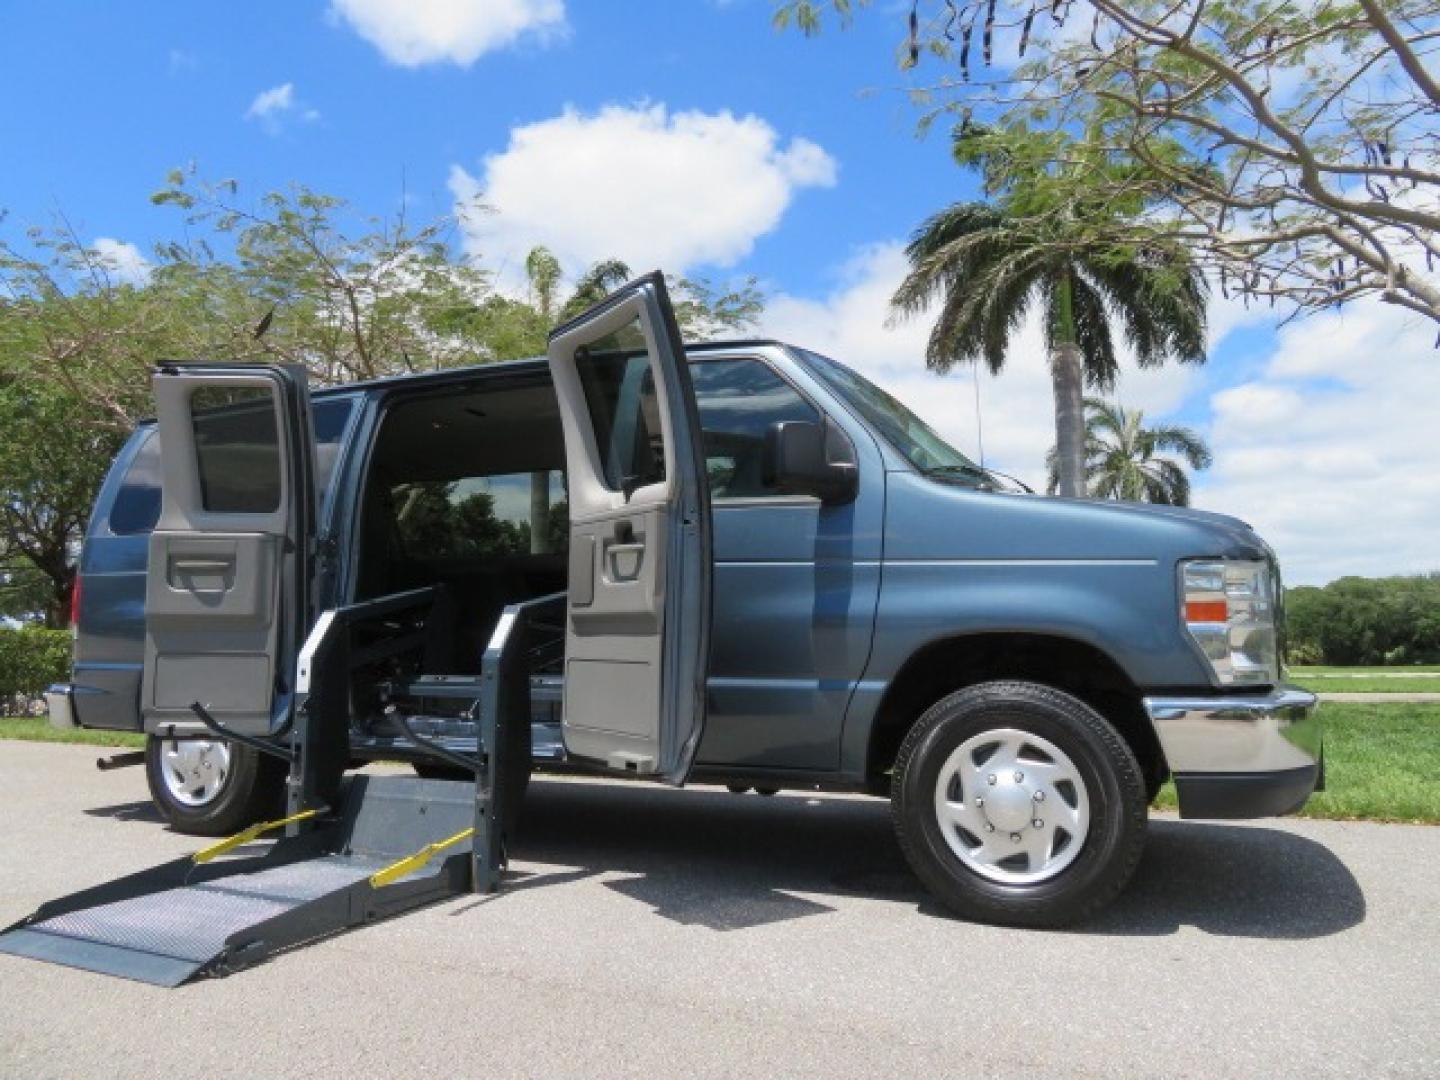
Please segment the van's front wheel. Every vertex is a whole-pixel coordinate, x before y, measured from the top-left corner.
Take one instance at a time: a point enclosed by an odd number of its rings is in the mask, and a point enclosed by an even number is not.
[[[214,739],[168,739],[153,735],[146,740],[146,777],[155,805],[176,831],[193,835],[214,836],[231,834],[281,809],[286,771],[284,763],[245,747]]]
[[[1093,709],[1069,695],[1039,684],[1007,681],[975,685],[946,697],[926,712],[908,734],[897,756],[892,783],[892,808],[899,841],[913,869],[944,905],[965,918],[1009,925],[1043,927],[1064,925],[1091,916],[1120,892],[1138,863],[1146,832],[1145,784],[1133,752],[1111,725]]]

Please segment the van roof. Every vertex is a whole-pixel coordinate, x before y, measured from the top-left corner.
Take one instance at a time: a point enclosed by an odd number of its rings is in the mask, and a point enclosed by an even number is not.
[[[402,373],[366,380],[312,387],[311,397],[322,398],[361,391],[369,391],[417,383],[444,382],[479,371],[505,371],[518,372],[544,368],[545,356],[436,369],[431,371]],[[717,351],[749,347],[788,347],[784,342],[771,338],[747,338],[723,339],[702,342],[685,342],[686,351]],[[134,424],[137,429],[155,423],[155,416],[147,416]]]
[[[542,367],[545,363],[545,356],[442,368],[431,371],[401,373],[367,380],[314,387],[311,395],[318,397],[363,390],[382,389],[398,385],[407,385],[417,382],[442,381],[480,371],[520,371]],[[716,351],[744,347],[787,347],[779,339],[757,337],[713,340],[704,342],[686,342],[686,351]]]

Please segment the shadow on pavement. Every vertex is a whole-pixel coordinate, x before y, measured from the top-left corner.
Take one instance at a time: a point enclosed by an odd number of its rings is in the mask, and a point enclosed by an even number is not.
[[[1128,889],[1085,930],[1092,933],[1128,935],[1168,934],[1187,924],[1216,935],[1277,939],[1297,939],[1327,936],[1363,922],[1367,908],[1360,885],[1341,861],[1319,842],[1273,827],[1153,819],[1144,857]]]
[[[727,932],[830,913],[825,897],[861,897],[910,905],[926,916],[950,918],[908,869],[894,837],[884,800],[819,798],[792,791],[770,799],[702,787],[678,791],[651,785],[556,782],[538,778],[532,784],[512,853],[518,860],[553,864],[554,871],[508,873],[502,892],[473,904],[504,902],[525,892],[616,873],[629,876],[603,884],[669,920]],[[1350,870],[1322,844],[1278,827],[1189,822],[1153,818],[1144,858],[1126,892],[1078,933],[1123,936],[1168,935],[1185,925],[1223,936],[1286,939],[1321,937],[1348,929],[1365,919],[1366,899]],[[152,803],[143,801],[86,809],[91,816],[164,825]]]
[[[829,913],[824,896],[862,896],[917,905],[923,913],[948,918],[909,870],[892,835],[887,804],[879,800],[824,799],[793,792],[769,799],[699,788],[683,792],[643,786],[534,782],[513,852],[516,857],[575,869],[526,880],[519,888],[535,888],[614,871],[635,876],[605,884],[671,920],[727,931]],[[1358,924],[1365,918],[1365,897],[1351,872],[1324,845],[1282,829],[1153,819],[1146,853],[1129,887],[1112,906],[1078,932],[1122,936],[1167,935],[1186,925],[1224,936],[1289,939],[1326,936]]]
[[[164,824],[165,820],[152,801],[144,800],[99,807],[93,807],[83,810],[88,816],[110,818],[126,821],[137,821]]]

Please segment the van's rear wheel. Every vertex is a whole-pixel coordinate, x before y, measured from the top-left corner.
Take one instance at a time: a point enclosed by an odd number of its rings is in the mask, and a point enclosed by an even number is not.
[[[182,833],[210,836],[231,834],[282,809],[286,770],[283,762],[245,747],[214,739],[166,739],[152,734],[146,741],[146,776],[154,803],[174,829]]]
[[[894,768],[891,806],[900,843],[914,871],[947,907],[966,918],[1009,925],[1043,927],[1064,925],[1092,915],[1117,895],[1132,874],[1143,848],[1146,820],[1145,784],[1135,755],[1114,728],[1089,706],[1065,693],[1031,682],[996,682],[976,685],[948,696],[925,713],[904,739]]]

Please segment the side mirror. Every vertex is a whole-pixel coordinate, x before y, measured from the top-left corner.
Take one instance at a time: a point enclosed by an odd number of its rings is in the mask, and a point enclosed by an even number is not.
[[[784,493],[814,495],[827,505],[852,501],[858,492],[858,470],[853,447],[846,436],[827,422],[820,424],[804,421],[777,421],[769,426],[766,435],[766,481]]]

